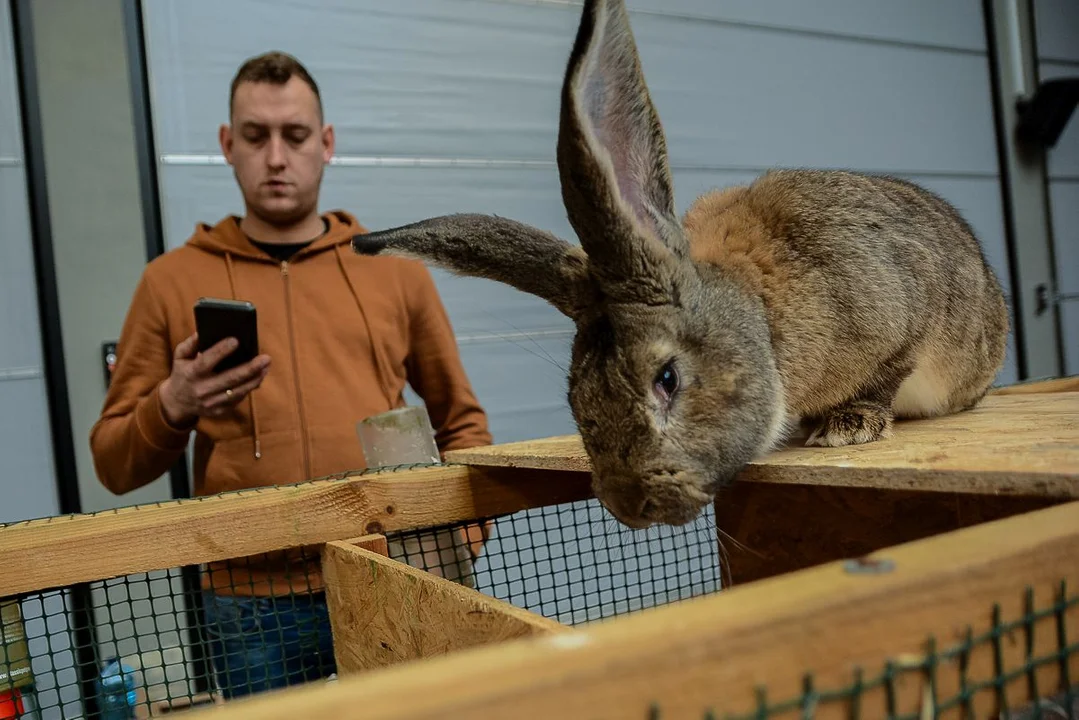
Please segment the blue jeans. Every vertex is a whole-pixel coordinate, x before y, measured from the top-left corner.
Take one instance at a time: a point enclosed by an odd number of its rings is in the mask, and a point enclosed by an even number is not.
[[[323,593],[274,597],[251,597],[218,595],[203,590],[206,635],[219,685],[225,698],[229,699],[326,677],[336,672],[328,612]]]

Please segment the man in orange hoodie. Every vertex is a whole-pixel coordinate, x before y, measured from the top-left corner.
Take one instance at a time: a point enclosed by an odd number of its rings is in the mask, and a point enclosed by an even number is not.
[[[156,480],[182,457],[194,432],[193,474],[195,495],[290,483],[365,467],[356,427],[358,420],[402,406],[406,382],[425,400],[441,451],[491,443],[487,420],[464,372],[451,327],[427,268],[411,260],[360,257],[350,249],[351,237],[366,231],[352,215],[340,210],[320,214],[317,208],[323,170],[334,152],[334,127],[325,123],[318,86],[298,60],[278,52],[249,59],[238,71],[230,89],[230,123],[220,128],[220,145],[242,192],[246,215],[226,217],[215,225],[198,224],[186,244],[149,262],[138,284],[118,341],[118,359],[100,418],[89,435],[99,481],[118,495]],[[203,580],[205,608],[220,683],[227,697],[327,675],[335,668],[317,553],[290,552],[211,565]],[[199,354],[192,306],[201,297],[248,300],[257,308],[260,356],[238,367],[216,374],[211,369],[234,348],[227,340]]]

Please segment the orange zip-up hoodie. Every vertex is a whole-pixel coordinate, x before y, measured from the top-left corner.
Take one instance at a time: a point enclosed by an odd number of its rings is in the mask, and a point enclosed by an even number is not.
[[[352,236],[367,231],[347,212],[335,211],[324,214],[328,232],[284,262],[276,261],[247,240],[235,217],[227,217],[213,227],[200,223],[186,244],[149,262],[140,280],[118,341],[118,359],[100,417],[89,434],[98,480],[117,495],[139,488],[167,472],[182,455],[194,431],[193,480],[195,495],[297,482],[366,467],[355,424],[362,419],[403,405],[406,382],[425,400],[441,451],[491,443],[486,417],[465,374],[451,326],[426,266],[408,259],[358,256],[349,245]],[[256,308],[260,351],[270,355],[271,366],[262,384],[223,418],[201,418],[192,427],[176,428],[164,420],[158,390],[171,371],[173,348],[195,331],[193,305],[202,296],[252,301]],[[318,554],[293,552],[257,558],[231,562],[231,579],[222,563],[212,567],[213,585],[219,592],[262,595],[321,588]]]

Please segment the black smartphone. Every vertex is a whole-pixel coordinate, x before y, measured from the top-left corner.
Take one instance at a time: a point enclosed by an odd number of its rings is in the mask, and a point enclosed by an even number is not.
[[[203,297],[196,302],[194,310],[198,340],[199,352],[204,352],[219,342],[230,337],[236,338],[239,344],[235,350],[220,361],[215,367],[214,372],[219,373],[245,363],[255,358],[258,354],[257,316],[255,307],[251,302]]]

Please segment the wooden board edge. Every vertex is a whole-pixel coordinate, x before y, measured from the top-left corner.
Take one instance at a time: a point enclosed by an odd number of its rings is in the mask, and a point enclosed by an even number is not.
[[[783,484],[837,484],[932,492],[966,492],[973,494],[1039,495],[1060,498],[1079,498],[1079,464],[1065,465],[1062,460],[1054,468],[1039,467],[1036,463],[1003,471],[986,464],[977,469],[937,467],[938,463],[912,458],[908,461],[893,462],[886,459],[860,459],[861,452],[850,451],[856,456],[849,463],[843,460],[846,450],[813,449],[809,454],[798,442],[796,434],[789,445],[748,464],[739,475],[738,481]],[[450,452],[447,458],[477,468],[530,468],[591,473],[590,461],[582,452],[578,433],[508,443]],[[1051,405],[1042,409],[1042,414],[1057,417],[1057,426],[1067,427],[1066,418],[1074,415],[1078,395],[1063,390],[1079,390],[1079,376],[1007,386],[992,394],[1013,396],[998,400],[998,410],[1005,416],[1014,411],[1029,411],[1030,404]],[[897,428],[917,423],[923,432],[953,431],[946,429],[950,418],[930,418],[921,420],[903,420]],[[891,447],[902,446],[904,435],[898,428]]]
[[[1079,575],[1079,502],[1073,502],[889,548],[854,562],[838,562],[593,624],[568,643],[557,637],[517,640],[348,678],[330,686],[297,689],[273,698],[254,699],[225,712],[225,718],[283,720],[299,713],[322,717],[394,720],[491,717],[646,717],[652,708],[662,709],[662,717],[702,717],[705,711],[753,713],[760,687],[774,703],[797,691],[810,676],[818,692],[851,680],[856,669],[865,668],[867,681],[890,661],[915,670],[897,685],[898,703],[925,702],[926,675],[919,671],[931,638],[939,649],[990,626],[996,608],[1007,621],[1023,606],[1028,588],[1044,605],[1066,579],[1075,591]],[[998,645],[971,659],[971,672],[987,672],[997,660],[1011,668],[1024,651],[1021,635]],[[1041,655],[1056,647],[1052,612],[1040,619],[1042,631],[1032,641]],[[1027,698],[1029,677],[1021,675],[1006,687],[1013,709]],[[973,699],[981,716],[990,716],[993,688]],[[1042,692],[1051,692],[1048,681],[1057,665],[1036,667]],[[820,705],[814,717],[842,717],[845,710]],[[1077,642],[1079,629],[1072,623],[1070,641]]]
[[[326,544],[326,548],[346,556],[358,557],[376,565],[390,573],[396,573],[410,576],[423,584],[446,589],[457,596],[479,604],[494,613],[511,618],[520,623],[544,632],[568,632],[570,627],[554,620],[421,569],[394,559],[383,553],[358,543],[333,541]]]
[[[1006,395],[1040,393],[1079,392],[1079,374],[1055,378],[1022,382],[997,387],[990,390],[989,395]]]
[[[342,677],[391,664],[412,661],[513,638],[571,632],[568,626],[394,559],[351,542],[328,542],[323,551],[323,568],[338,675]]]
[[[0,598],[133,574],[262,555],[301,547],[314,549],[328,541],[457,523],[467,523],[536,508],[578,501],[592,497],[587,478],[578,473],[498,468],[474,468],[463,465],[435,466],[358,474],[292,485],[261,488],[194,499],[147,504],[118,510],[29,521],[0,526]]]
[[[725,489],[713,505],[717,545],[721,550],[730,587],[850,557],[866,555],[881,549],[1066,502],[1068,501],[1035,495],[1021,496],[915,491],[837,484],[780,484],[743,482]]]
[[[355,546],[384,556],[389,557],[388,541],[385,535],[381,534],[369,534],[353,538],[348,538],[335,542],[339,544]]]
[[[552,445],[559,446],[568,443],[579,443],[579,434],[573,433],[562,435],[545,437],[449,451],[445,453],[445,461],[478,467],[523,468],[572,472],[591,473],[591,465],[589,459],[583,455],[563,456],[544,455],[534,452],[539,448]]]
[[[931,494],[954,494],[976,496],[1042,497],[1063,500],[1079,499],[1079,468],[1072,474],[1039,472],[1034,470],[1020,474],[1011,472],[944,470],[930,472],[917,468],[871,468],[792,463],[788,464],[750,463],[737,477],[735,482],[786,486],[806,486],[868,488],[881,491],[907,491]]]

